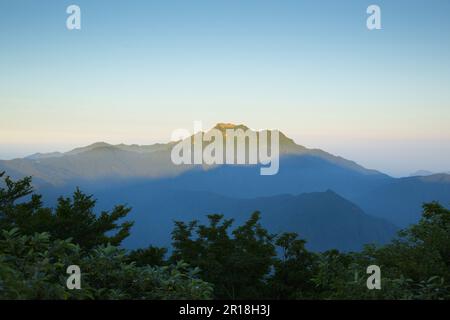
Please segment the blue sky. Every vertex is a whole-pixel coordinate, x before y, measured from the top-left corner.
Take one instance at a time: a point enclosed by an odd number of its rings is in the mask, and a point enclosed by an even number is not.
[[[64,150],[98,141],[146,144],[169,140],[172,130],[179,128],[192,128],[193,120],[202,120],[206,128],[218,122],[244,123],[253,128],[278,128],[301,144],[331,152],[394,175],[403,175],[419,169],[450,171],[450,1],[373,1],[204,0],[112,1],[42,1],[0,0],[0,160],[42,151]],[[366,27],[366,8],[371,4],[380,5],[382,15],[382,30],[369,31]],[[77,31],[66,30],[66,7],[76,3],[81,9],[82,29]]]

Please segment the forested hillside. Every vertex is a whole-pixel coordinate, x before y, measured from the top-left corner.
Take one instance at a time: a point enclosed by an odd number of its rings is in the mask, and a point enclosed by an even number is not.
[[[328,250],[324,252],[312,252],[307,249],[301,234],[285,233],[272,234],[261,225],[261,213],[255,212],[243,223],[236,225],[233,220],[218,214],[210,214],[204,223],[196,221],[176,221],[172,233],[173,251],[168,256],[166,248],[150,247],[127,252],[120,245],[133,231],[133,222],[128,220],[130,208],[118,205],[109,211],[96,212],[94,199],[77,189],[71,197],[59,199],[55,208],[44,207],[40,196],[33,192],[30,177],[15,182],[2,174],[3,181],[0,191],[0,298],[5,299],[239,299],[269,298],[282,299],[450,299],[450,211],[437,203],[424,204],[421,221],[399,232],[397,239],[383,246],[367,245],[362,251],[342,253],[337,250]],[[74,264],[80,267],[82,274],[82,290],[67,290],[66,285],[66,267]],[[374,264],[381,267],[381,290],[368,290],[366,284],[366,267]]]

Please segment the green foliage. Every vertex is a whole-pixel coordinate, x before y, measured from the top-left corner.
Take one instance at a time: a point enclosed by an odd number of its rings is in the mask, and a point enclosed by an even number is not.
[[[262,297],[265,287],[265,279],[271,268],[275,254],[273,243],[274,236],[269,234],[259,223],[260,214],[256,211],[245,224],[231,231],[233,220],[223,220],[223,215],[208,215],[209,225],[200,225],[195,221],[189,223],[177,222],[172,235],[174,249],[171,260],[176,261],[181,259],[201,269],[201,278],[214,284],[214,294],[217,299],[233,299],[256,298]]]
[[[321,253],[311,253],[305,247],[306,242],[293,233],[284,233],[275,238],[259,225],[259,214],[255,213],[247,223],[231,232],[232,220],[224,220],[222,215],[210,215],[208,226],[200,225],[195,221],[189,223],[177,222],[173,235],[173,243],[174,251],[171,260],[184,259],[192,265],[200,267],[201,277],[215,285],[214,292],[216,298],[229,298],[233,299],[250,298],[294,299],[450,299],[450,267],[449,263],[450,255],[450,211],[436,203],[424,204],[423,216],[419,223],[400,232],[398,238],[391,243],[382,247],[369,245],[360,253],[344,253],[334,250]],[[366,271],[369,265],[377,265],[381,267],[381,290],[368,290],[366,282],[369,276]],[[273,255],[276,249],[278,257]]]
[[[65,280],[65,266],[78,263],[79,261],[79,247],[66,240],[62,240],[50,241],[50,237],[48,233],[36,234],[32,236],[21,235],[16,228],[9,231],[3,230],[0,235],[0,298],[5,299],[52,299],[65,298],[68,294],[64,288]]]
[[[212,286],[198,278],[199,270],[190,268],[186,263],[180,261],[175,264],[161,267],[149,265],[150,257],[162,259],[166,249],[151,248],[144,251],[137,251],[129,256],[118,245],[129,233],[132,223],[126,222],[119,225],[116,221],[126,216],[130,209],[120,206],[116,207],[112,212],[103,212],[97,217],[94,212],[95,201],[78,190],[74,193],[73,198],[60,198],[55,211],[43,207],[40,196],[32,194],[31,181],[28,177],[15,183],[8,176],[4,180],[4,188],[0,188],[0,299],[209,299],[212,294]],[[81,268],[82,290],[70,290],[65,286],[68,276],[66,272],[68,265],[77,265]],[[31,195],[28,201],[21,198]],[[114,234],[110,236],[112,230],[119,230]],[[133,258],[137,259],[138,263],[134,262]]]
[[[441,298],[450,299],[450,211],[435,202],[424,204],[422,217],[420,221],[399,233],[399,238],[384,247],[378,248],[368,245],[360,255],[365,259],[371,259],[383,269],[383,280],[400,283],[404,290],[406,298],[429,299]]]
[[[450,299],[450,249],[450,211],[446,209],[437,203],[433,203],[424,204],[422,218],[419,223],[399,232],[399,237],[387,245],[380,247],[368,245],[361,253],[345,254],[334,251],[326,252],[320,255],[319,270],[314,279],[322,298],[350,299]],[[366,267],[373,264],[380,266],[382,272],[381,281],[382,290],[366,290]]]
[[[87,196],[78,189],[74,192],[72,199],[68,198],[59,198],[58,203],[54,215],[52,236],[56,238],[70,237],[83,248],[89,249],[95,246],[100,245],[112,244],[117,246],[128,236],[133,223],[131,222],[123,222],[119,225],[117,221],[123,218],[129,213],[131,209],[121,205],[115,207],[111,212],[103,211],[97,216],[94,211],[96,201],[92,199],[92,196]],[[116,231],[116,233],[111,235],[111,231]]]
[[[59,198],[56,209],[44,208],[40,196],[32,193],[31,179],[26,178],[16,182],[0,174],[0,237],[0,299],[208,299],[213,297],[223,299],[450,299],[450,211],[436,202],[424,204],[422,219],[416,224],[400,232],[398,238],[383,247],[368,245],[361,252],[347,253],[331,250],[321,253],[314,253],[307,250],[305,241],[295,233],[271,234],[260,225],[260,212],[255,212],[244,224],[233,229],[233,220],[224,219],[223,215],[209,215],[207,224],[177,221],[172,234],[173,251],[169,260],[165,261],[166,249],[154,247],[127,252],[118,246],[129,234],[132,222],[121,222],[131,209],[119,205],[110,212],[95,213],[95,200],[78,190],[69,198]],[[82,273],[82,290],[67,290],[66,285],[67,276],[66,267],[74,264],[80,266]],[[368,290],[366,269],[370,265],[378,265],[381,269],[381,290]]]
[[[59,197],[56,209],[44,208],[40,196],[34,193],[28,201],[24,200],[18,203],[18,200],[32,193],[31,179],[27,178],[14,182],[7,176],[4,181],[6,188],[0,188],[0,228],[5,229],[14,227],[19,229],[21,233],[31,235],[36,232],[48,232],[53,239],[64,239],[71,238],[73,242],[79,244],[82,249],[88,250],[95,246],[105,244],[119,245],[129,234],[133,223],[127,221],[119,223],[128,213],[131,209],[124,206],[117,206],[110,212],[105,211],[96,216],[94,210],[96,202],[91,196],[86,195],[77,189],[71,198]]]
[[[277,238],[275,243],[281,250],[280,259],[275,259],[274,266],[275,271],[273,275],[270,279],[269,284],[272,289],[271,297],[278,299],[283,299],[312,298],[313,290],[315,286],[312,279],[317,270],[317,262],[318,256],[308,251],[305,247],[306,241],[302,239],[297,239],[298,235],[295,233],[284,233]]]
[[[49,234],[45,233],[28,236],[20,235],[17,229],[9,231],[3,231],[0,237],[0,298],[5,299],[207,299],[211,296],[212,286],[197,278],[198,269],[189,269],[187,264],[180,262],[173,266],[159,267],[140,267],[126,261],[125,251],[110,245],[97,247],[91,250],[88,255],[83,255],[79,246],[72,243],[68,240],[61,240],[51,241]],[[67,276],[66,267],[72,264],[79,265],[82,271],[82,290],[67,290],[66,285]]]
[[[162,248],[151,246],[147,248],[143,249],[137,249],[132,251],[128,253],[127,258],[130,262],[135,262],[139,266],[163,266],[167,264],[165,260],[165,256],[167,253],[167,248]]]

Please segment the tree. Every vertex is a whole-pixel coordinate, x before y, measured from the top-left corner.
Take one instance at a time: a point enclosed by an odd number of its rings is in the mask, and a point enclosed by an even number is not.
[[[129,234],[133,223],[128,221],[120,222],[132,209],[121,205],[117,206],[110,212],[104,211],[97,215],[94,211],[96,203],[92,196],[84,194],[77,188],[71,199],[60,197],[55,210],[44,207],[40,195],[34,194],[31,184],[31,178],[27,177],[16,182],[5,176],[4,180],[5,188],[0,188],[0,228],[5,229],[18,228],[21,233],[31,235],[35,233],[48,232],[53,239],[66,239],[71,238],[74,243],[79,244],[82,249],[88,250],[98,245],[106,244],[119,245]],[[25,197],[31,195],[29,199]],[[3,172],[0,177],[4,176]]]
[[[275,254],[273,243],[273,237],[259,224],[260,214],[256,211],[245,224],[230,232],[233,220],[223,220],[223,215],[208,215],[209,225],[200,225],[196,220],[187,224],[183,222],[176,222],[172,237],[174,250],[170,261],[184,260],[193,266],[199,267],[201,271],[201,278],[214,284],[214,294],[217,299],[239,299],[263,297],[266,277],[270,270]]]
[[[399,280],[408,298],[431,298],[437,294],[442,298],[446,297],[450,299],[450,211],[436,202],[423,204],[423,211],[421,221],[399,232],[399,238],[380,248],[369,246],[360,254],[366,259],[373,261],[381,267],[383,272],[383,278],[390,281]]]
[[[167,265],[167,261],[165,260],[165,256],[167,253],[167,248],[161,248],[153,246],[149,246],[148,248],[142,249],[137,249],[129,252],[127,256],[127,260],[131,262],[135,262],[137,266],[162,266]]]
[[[116,246],[120,245],[123,240],[128,237],[133,223],[128,221],[117,223],[129,213],[131,209],[122,205],[115,206],[111,212],[103,211],[97,216],[94,212],[96,201],[90,196],[86,195],[78,189],[74,193],[72,199],[68,198],[59,198],[57,207],[53,216],[54,220],[53,224],[54,228],[51,235],[59,239],[64,239],[64,237],[70,237],[83,248],[91,248],[98,245],[103,245],[110,244]],[[112,231],[117,231],[113,235]]]
[[[297,233],[284,233],[277,237],[275,244],[281,249],[280,259],[276,259],[274,266],[275,271],[270,280],[270,286],[272,291],[271,298],[284,299],[309,298],[314,297],[315,285],[312,280],[317,270],[317,255],[310,252],[305,248],[306,241],[302,239],[298,239]]]
[[[0,191],[0,299],[209,299],[212,295],[212,285],[198,278],[199,270],[190,268],[186,263],[180,262],[165,266],[151,266],[147,263],[152,256],[162,258],[166,249],[152,248],[135,252],[127,257],[127,251],[118,247],[122,240],[128,236],[132,223],[128,222],[119,223],[131,210],[123,206],[116,206],[112,212],[101,212],[98,216],[94,213],[95,201],[77,189],[72,198],[59,198],[57,206],[55,210],[43,206],[40,195],[33,194],[30,177],[15,182],[1,172]],[[70,265],[79,265],[82,275],[82,290],[67,290],[66,285],[67,275],[66,268]],[[134,262],[134,258],[138,259],[138,263]]]
[[[133,262],[126,261],[126,251],[110,244],[96,247],[88,251],[82,251],[80,247],[69,240],[51,240],[49,233],[37,233],[31,236],[21,235],[17,228],[9,231],[3,230],[0,234],[0,299],[210,299],[212,292],[212,286],[198,278],[198,270],[189,268],[187,264],[181,262],[171,266],[162,267],[138,266]],[[66,285],[67,276],[66,267],[75,264],[81,268],[81,290],[67,290]]]
[[[424,204],[422,217],[419,222],[400,232],[398,238],[383,246],[368,245],[360,252],[341,252],[334,250],[318,253],[308,251],[304,240],[294,233],[285,233],[275,237],[260,225],[260,213],[256,212],[242,225],[233,229],[233,220],[218,214],[209,215],[207,225],[197,221],[185,222],[177,221],[172,233],[173,251],[169,260],[165,261],[166,249],[152,246],[128,252],[118,246],[128,236],[132,223],[123,221],[130,209],[124,206],[117,206],[110,212],[95,213],[95,200],[77,189],[71,198],[58,198],[56,209],[44,207],[40,196],[33,193],[30,177],[15,182],[1,172],[0,178],[0,299],[207,299],[213,297],[220,299],[258,299],[262,298],[287,299],[450,299],[450,211],[436,202]],[[65,286],[67,265],[78,264],[82,271],[82,290],[68,290]],[[382,290],[368,290],[366,284],[366,268],[373,264],[380,266]]]

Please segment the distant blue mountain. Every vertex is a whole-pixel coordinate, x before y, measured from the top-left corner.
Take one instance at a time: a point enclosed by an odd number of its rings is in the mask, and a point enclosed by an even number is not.
[[[156,179],[176,177],[184,173],[201,169],[206,172],[216,167],[207,167],[187,165],[176,166],[172,163],[170,154],[175,142],[145,146],[131,145],[111,145],[103,142],[99,142],[88,146],[80,148],[64,153],[57,152],[45,154],[35,154],[25,158],[6,161],[0,161],[0,170],[4,170],[19,176],[32,176],[36,178],[39,185],[47,185],[60,186],[71,183],[75,180],[86,180],[90,181],[111,178],[120,180],[127,179]],[[343,169],[366,176],[385,176],[378,171],[366,169],[353,162],[317,149],[309,149],[296,144],[293,140],[280,133],[280,152],[282,157],[290,156],[309,157],[323,161],[334,167]],[[218,124],[215,128],[223,129],[225,124]],[[248,129],[244,125],[240,125],[235,128]],[[259,140],[259,132],[256,133]]]
[[[112,145],[102,142],[63,153],[36,154],[26,158],[0,162],[0,169],[17,178],[31,175],[39,191],[48,199],[54,199],[61,194],[68,194],[77,186],[96,195],[101,206],[108,208],[114,203],[126,202],[134,208],[131,216],[137,221],[128,245],[133,247],[147,245],[151,242],[167,244],[171,238],[167,235],[173,227],[172,220],[203,219],[206,213],[221,212],[240,221],[254,210],[261,210],[266,224],[274,231],[297,231],[309,240],[311,248],[319,250],[335,247],[347,250],[358,249],[365,242],[385,242],[391,237],[395,228],[392,224],[402,227],[419,220],[422,202],[436,200],[445,205],[450,204],[450,175],[441,174],[422,177],[394,178],[377,171],[367,169],[354,162],[317,149],[307,149],[280,133],[280,168],[278,174],[271,176],[260,176],[260,165],[231,165],[209,166],[189,165],[175,166],[169,158],[174,142],[147,146],[129,145]],[[218,124],[215,128],[224,129],[223,125]],[[322,233],[327,228],[327,234]]]
[[[445,206],[449,206],[450,202],[450,175],[446,174],[437,174],[429,176],[421,177],[420,176],[395,179],[363,193],[358,196],[350,198],[356,203],[359,204],[366,213],[386,219],[402,227],[417,222],[421,214],[421,207],[424,202],[438,201]]]
[[[142,184],[124,189],[119,188],[97,193],[100,207],[106,208],[115,202],[125,202],[133,205],[133,210],[129,218],[136,222],[130,238],[126,240],[125,245],[132,248],[156,244],[166,246],[170,245],[170,234],[173,228],[175,220],[187,221],[196,220],[206,222],[206,215],[214,213],[224,214],[226,218],[234,218],[236,225],[243,223],[255,211],[260,211],[262,215],[262,224],[270,231],[274,233],[289,232],[296,232],[308,241],[307,246],[312,250],[321,251],[334,248],[347,251],[358,250],[365,244],[371,243],[382,244],[390,241],[398,229],[392,224],[384,220],[367,215],[357,206],[330,190],[323,192],[307,193],[296,196],[290,195],[281,195],[248,199],[240,199],[221,196],[213,193],[201,191],[172,190],[163,187],[157,188]]]

